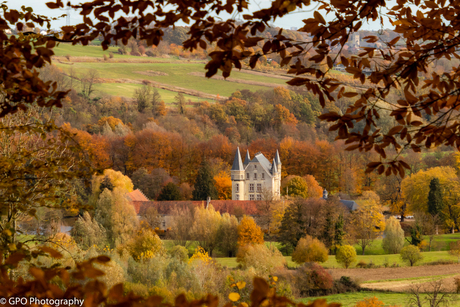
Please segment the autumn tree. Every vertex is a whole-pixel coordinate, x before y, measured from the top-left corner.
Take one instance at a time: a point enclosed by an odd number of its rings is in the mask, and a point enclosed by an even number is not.
[[[458,263],[460,263],[460,240],[458,240],[454,242],[450,242],[449,249],[449,254],[453,256],[456,256],[458,260]]]
[[[328,257],[328,250],[322,242],[317,239],[307,235],[305,238],[300,239],[292,255],[292,260],[297,263],[300,264],[307,262],[323,262],[327,261]]]
[[[437,177],[442,193],[442,199],[443,209],[439,215],[443,217],[445,226],[450,229],[459,229],[459,224],[460,212],[456,206],[460,197],[460,191],[459,193],[460,184],[455,169],[451,167],[435,167],[424,171],[420,171],[404,179],[401,184],[403,197],[409,204],[409,209],[413,212],[419,211],[424,212],[428,212],[428,196],[430,192],[430,184],[433,179]]]
[[[218,195],[218,199],[223,200],[227,200],[232,198],[232,184],[230,176],[225,172],[221,171],[213,178],[215,183],[215,185]]]
[[[51,210],[76,209],[87,204],[79,204],[71,199],[76,198],[75,190],[70,181],[73,177],[89,177],[87,171],[91,169],[87,157],[78,153],[79,148],[77,143],[72,140],[72,136],[64,129],[56,127],[52,115],[34,106],[25,111],[19,111],[15,114],[0,117],[0,163],[2,170],[0,177],[0,248],[10,246],[4,250],[5,256],[16,247],[19,222],[23,219],[34,217],[40,208],[47,208]]]
[[[217,211],[215,211],[214,207],[210,204],[207,208],[201,207],[195,208],[194,217],[194,222],[192,228],[190,229],[191,235],[198,243],[198,245],[205,249],[211,256],[214,249],[215,249],[218,243],[217,239],[218,237],[218,233],[222,218],[221,214]]]
[[[423,259],[423,257],[418,247],[413,245],[409,245],[401,249],[401,251],[400,256],[402,260],[407,262],[412,266]]]
[[[260,244],[264,243],[264,239],[262,230],[260,228],[256,223],[253,218],[248,216],[244,216],[240,222],[238,226],[238,246],[244,246],[248,244]]]
[[[399,221],[395,217],[391,217],[387,219],[384,233],[384,237],[382,241],[382,246],[385,251],[390,254],[395,254],[399,253],[403,246],[405,241],[403,228],[402,229]]]
[[[176,106],[177,106],[178,111],[180,114],[184,114],[186,111],[186,101],[184,96],[182,93],[178,93],[178,95],[174,97]]]
[[[105,228],[100,225],[96,220],[91,217],[89,213],[85,211],[83,215],[76,220],[74,226],[72,227],[71,234],[72,237],[81,248],[87,249],[93,246],[101,246],[105,243],[106,237],[106,232]]]
[[[215,186],[214,180],[211,173],[210,167],[206,159],[203,159],[203,161],[197,175],[195,182],[193,194],[193,200],[206,200],[208,196],[212,199],[218,199],[218,195]]]
[[[188,207],[176,207],[171,208],[171,230],[168,234],[171,238],[174,244],[175,245],[179,245],[187,247],[191,244],[192,240],[192,235],[191,230],[194,224],[194,217],[195,209]]]
[[[295,177],[289,180],[286,186],[286,192],[287,194],[294,197],[298,197],[307,198],[308,194],[308,189],[307,182],[302,178],[298,176]]]
[[[113,192],[107,189],[102,192],[99,197],[96,206],[94,219],[106,229],[107,237],[109,243],[112,247],[121,244],[127,243],[137,229],[138,227],[138,222],[137,215],[134,208],[125,197],[123,189],[116,187]]]
[[[158,210],[154,207],[150,207],[146,209],[141,216],[145,222],[149,225],[150,228],[154,229],[158,227],[160,227],[161,221],[161,217],[158,212]]]
[[[338,249],[335,257],[338,263],[342,265],[346,268],[347,268],[356,261],[357,257],[355,248],[353,246],[349,245],[344,245],[338,248]]]
[[[365,200],[359,203],[359,208],[350,215],[350,223],[348,227],[348,232],[356,239],[362,250],[362,255],[364,255],[366,247],[372,244],[375,239],[385,230],[385,221],[380,206],[371,200]]]

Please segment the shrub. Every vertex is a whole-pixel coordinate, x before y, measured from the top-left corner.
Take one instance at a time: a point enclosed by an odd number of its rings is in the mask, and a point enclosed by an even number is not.
[[[355,292],[359,290],[360,288],[359,284],[357,283],[349,277],[347,276],[343,276],[338,280],[334,280],[334,293],[338,293]]]
[[[138,283],[124,283],[124,293],[125,295],[131,292],[132,292],[136,295],[143,297],[145,297],[149,296],[148,286]]]
[[[413,245],[408,245],[402,249],[400,255],[402,260],[409,263],[411,267],[419,261],[423,259],[423,257],[418,247]]]
[[[382,302],[375,297],[371,297],[373,298],[366,298],[362,301],[358,302],[355,306],[356,307],[382,307],[384,306],[383,302]]]
[[[107,55],[105,54],[103,55],[104,61],[107,61],[108,59]]]
[[[137,235],[128,242],[128,250],[132,257],[137,261],[145,259],[149,259],[155,257],[155,255],[160,254],[164,252],[163,244],[161,240],[156,233],[152,230],[146,229],[145,228],[138,231]]]
[[[292,260],[297,263],[300,264],[307,262],[323,262],[327,261],[328,257],[328,251],[324,244],[317,239],[308,235],[304,238],[300,239],[292,256]]]
[[[456,291],[457,294],[460,293],[460,277],[455,277],[454,280],[454,284]]]
[[[188,257],[188,251],[185,247],[180,245],[176,245],[168,251],[168,255],[172,258],[176,258],[183,262],[187,262],[189,258]]]
[[[360,260],[356,266],[356,267],[360,268],[364,268],[367,267],[367,263],[365,262],[366,261]]]
[[[252,267],[259,273],[266,274],[270,274],[277,268],[281,267],[286,266],[286,261],[282,254],[277,248],[273,246],[269,247],[263,244],[259,244],[255,245],[248,244],[239,248],[237,255],[237,261],[243,268],[247,268]]]
[[[331,289],[333,285],[333,281],[332,277],[323,267],[316,263],[306,263],[300,267],[296,270],[295,277],[296,285],[300,293],[300,295],[305,296],[325,294],[326,291]]]
[[[346,268],[348,268],[351,264],[355,262],[357,257],[355,248],[353,246],[349,245],[346,245],[339,247],[336,254],[336,258],[337,262]]]
[[[149,57],[154,57],[155,55],[155,54],[152,50],[148,50],[144,53]]]
[[[114,58],[114,56],[113,52],[111,52],[110,51],[109,56],[110,59]]]

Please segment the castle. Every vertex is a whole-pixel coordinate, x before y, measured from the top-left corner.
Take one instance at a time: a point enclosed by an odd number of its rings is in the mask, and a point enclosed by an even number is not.
[[[252,161],[248,150],[243,164],[239,148],[237,148],[231,171],[232,189],[232,200],[262,200],[268,197],[275,199],[280,199],[281,173],[281,163],[278,151],[277,151],[272,163],[260,152],[256,154]]]

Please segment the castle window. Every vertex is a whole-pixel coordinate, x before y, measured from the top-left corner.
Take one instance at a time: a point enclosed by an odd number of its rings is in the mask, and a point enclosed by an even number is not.
[[[261,179],[264,180],[265,178],[264,173],[261,174]]]
[[[166,228],[166,225],[164,220],[163,223],[163,228]]]
[[[257,184],[257,192],[262,192],[262,185],[261,184]]]
[[[254,184],[251,183],[249,186],[249,190],[250,192],[254,192]]]
[[[254,173],[254,178],[256,181],[257,177],[257,173]]]
[[[239,184],[236,184],[236,192],[239,192]]]
[[[260,200],[258,201],[262,200],[262,195],[261,194],[257,194],[257,200]]]
[[[250,175],[251,174],[247,173],[246,179],[250,179]]]
[[[254,169],[257,169],[257,165],[254,165]]]
[[[236,200],[239,200],[239,194],[236,194]]]
[[[254,194],[250,194],[249,197],[250,195],[250,200],[252,200],[253,202],[254,198]]]

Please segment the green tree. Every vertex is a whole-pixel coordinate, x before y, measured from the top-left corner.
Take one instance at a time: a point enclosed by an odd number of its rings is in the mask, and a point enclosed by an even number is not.
[[[159,201],[181,200],[181,194],[179,189],[174,183],[170,182],[168,184],[163,187],[157,199]]]
[[[441,213],[443,209],[443,199],[442,192],[439,179],[437,178],[433,178],[430,182],[429,188],[428,199],[427,208],[428,206],[428,211],[432,216],[437,215]]]
[[[327,261],[328,257],[328,251],[326,247],[322,242],[317,239],[307,235],[305,238],[300,239],[292,255],[292,260],[297,263],[300,264],[307,262],[323,262]]]
[[[284,252],[290,254],[294,249],[301,238],[306,235],[306,230],[305,219],[303,213],[303,207],[304,203],[298,199],[297,199],[288,206],[284,213],[279,230],[277,241],[281,243],[283,247]]]
[[[100,191],[104,191],[104,189],[108,189],[109,191],[113,191],[114,187],[115,187],[112,183],[110,178],[108,176],[104,176],[104,177],[101,182],[100,187],[99,186]]]
[[[192,227],[189,231],[193,239],[197,241],[199,246],[206,250],[211,256],[213,251],[216,247],[218,243],[218,232],[222,219],[222,217],[218,210],[217,212],[211,204],[208,208],[201,207],[195,208],[194,217],[194,222]]]
[[[125,192],[120,188],[116,188],[112,191],[106,189],[101,193],[97,202],[96,206],[94,219],[106,230],[107,237],[109,244],[113,247],[119,244],[123,244],[129,241],[138,227],[138,222],[137,215],[134,208],[124,196]]]
[[[356,251],[354,247],[350,245],[344,245],[340,247],[339,247],[336,254],[336,262],[340,264],[347,268],[355,262],[356,262],[357,256]]]
[[[303,178],[299,176],[294,177],[288,181],[286,188],[289,196],[307,198],[308,196],[308,187],[307,182]],[[283,190],[283,192],[287,192],[284,189]]]
[[[238,221],[236,217],[225,212],[222,216],[222,220],[219,227],[217,235],[217,248],[222,252],[229,257],[235,257],[238,246]]]
[[[193,200],[207,200],[207,197],[210,197],[212,199],[218,199],[218,193],[216,188],[214,184],[214,180],[209,165],[205,159],[203,159],[202,163],[197,176],[195,182],[193,193]]]
[[[386,221],[386,225],[384,233],[384,237],[382,241],[382,246],[385,251],[390,254],[398,254],[404,245],[405,240],[404,235],[404,231],[401,227],[400,223],[395,217],[391,217]]]
[[[411,267],[412,266],[423,259],[423,257],[418,247],[413,245],[409,245],[402,248],[400,255],[402,260],[409,263]]]
[[[178,95],[174,97],[175,103],[180,114],[185,114],[186,108],[186,100],[183,94],[182,93],[178,93]]]
[[[101,246],[105,243],[106,237],[106,230],[97,221],[93,219],[87,211],[85,211],[82,216],[78,218],[73,227],[71,231],[71,235],[77,244],[83,249],[87,249],[95,245],[97,246]]]
[[[140,88],[136,89],[134,94],[134,98],[136,101],[138,110],[140,113],[144,113],[147,110],[152,108],[152,91],[150,86],[145,85]]]

